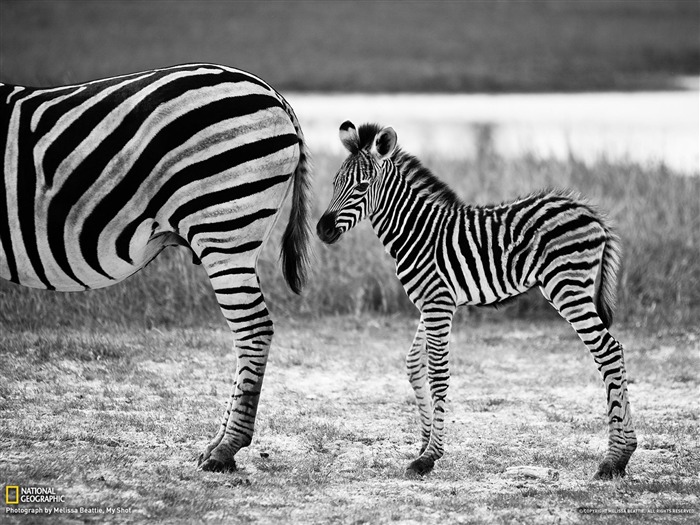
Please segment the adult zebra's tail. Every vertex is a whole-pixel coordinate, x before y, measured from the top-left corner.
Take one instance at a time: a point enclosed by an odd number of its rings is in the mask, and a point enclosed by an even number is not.
[[[596,297],[596,308],[600,317],[606,328],[611,326],[613,319],[613,314],[616,303],[617,293],[617,277],[621,264],[621,249],[619,237],[606,226],[603,225],[607,237],[601,261],[600,280],[597,290]]]
[[[292,191],[292,206],[287,226],[282,237],[281,257],[284,277],[290,287],[295,293],[299,294],[306,283],[307,275],[307,268],[310,256],[310,213],[311,191],[310,155],[299,125],[293,113],[289,107],[290,116],[294,123],[299,139],[300,156],[298,164],[293,176]]]

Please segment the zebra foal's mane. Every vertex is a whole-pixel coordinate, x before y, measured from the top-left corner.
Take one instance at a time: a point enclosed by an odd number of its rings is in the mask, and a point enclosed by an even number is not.
[[[424,166],[418,158],[397,147],[391,157],[399,172],[411,187],[423,195],[427,196],[431,201],[449,206],[467,206],[451,188],[432,173],[430,169]],[[358,130],[359,142],[356,146],[358,150],[369,150],[372,145],[377,134],[381,131],[382,127],[376,123],[362,124]]]
[[[406,152],[398,145],[391,157],[391,161],[396,165],[399,173],[410,186],[420,194],[426,196],[430,201],[447,206],[455,206],[488,213],[547,195],[557,199],[571,200],[588,209],[591,214],[599,216],[603,215],[596,207],[590,204],[575,190],[549,187],[533,191],[528,194],[496,203],[482,204],[465,203],[447,184],[441,180],[415,156]],[[368,123],[360,126],[358,130],[359,142],[355,144],[356,151],[363,150],[369,151],[377,134],[384,128],[380,125],[375,123]]]

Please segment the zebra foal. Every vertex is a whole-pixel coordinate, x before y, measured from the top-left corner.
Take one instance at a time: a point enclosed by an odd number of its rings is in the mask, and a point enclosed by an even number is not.
[[[109,286],[139,271],[167,246],[186,245],[205,268],[236,344],[237,367],[233,388],[217,434],[199,458],[201,469],[218,471],[235,468],[234,454],[251,441],[273,328],[258,281],[256,263],[288,192],[292,188],[292,208],[282,242],[282,265],[287,282],[297,294],[305,282],[309,237],[308,216],[310,181],[307,146],[295,114],[284,98],[262,80],[244,71],[212,64],[188,64],[60,87],[43,89],[0,84],[0,144],[3,160],[0,188],[0,277],[22,285],[58,291],[79,291]]]
[[[545,191],[508,203],[492,206],[472,206],[465,204],[414,157],[398,148],[395,130],[367,123],[358,129],[349,121],[340,126],[340,140],[350,153],[334,178],[332,200],[316,227],[321,240],[330,245],[367,216],[387,252],[395,259],[397,275],[408,296],[421,313],[417,333],[406,360],[409,379],[414,390],[420,415],[422,444],[419,457],[408,465],[406,475],[424,475],[443,454],[445,401],[449,382],[448,343],[453,316],[458,306],[497,304],[538,285],[544,296],[572,326],[592,354],[605,383],[609,429],[608,450],[594,477],[602,480],[622,475],[637,443],[631,417],[622,347],[609,332],[615,299],[620,252],[619,241],[596,212],[567,192]]]

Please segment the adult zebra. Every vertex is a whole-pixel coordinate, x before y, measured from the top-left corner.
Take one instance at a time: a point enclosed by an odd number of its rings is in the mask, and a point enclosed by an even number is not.
[[[396,272],[409,298],[422,313],[417,332],[407,358],[408,375],[416,396],[421,421],[422,441],[420,456],[407,467],[407,475],[424,474],[433,469],[434,461],[442,456],[445,403],[449,380],[448,341],[454,312],[459,305],[486,305],[504,301],[538,285],[546,298],[573,327],[592,354],[605,382],[609,423],[608,451],[595,476],[603,479],[624,475],[627,462],[637,445],[628,398],[622,346],[609,334],[615,297],[616,274],[619,266],[619,241],[596,212],[567,193],[551,191],[537,193],[511,203],[484,207],[464,205],[448,187],[435,178],[417,159],[398,148],[395,130],[367,124],[358,129],[348,121],[340,126],[340,139],[350,153],[333,180],[333,198],[316,228],[322,241],[331,244],[366,216],[389,254],[396,260]]]
[[[187,245],[206,270],[236,343],[237,368],[234,386],[218,432],[199,458],[203,470],[235,469],[234,454],[250,443],[273,329],[256,274],[257,258],[278,216],[287,192],[293,187],[290,218],[283,236],[281,254],[285,279],[297,294],[304,284],[308,259],[310,180],[307,148],[296,116],[284,98],[262,80],[246,72],[213,64],[186,64],[45,90],[0,84],[0,140],[4,157],[0,196],[0,277],[26,286],[61,291],[77,291],[105,287],[122,280],[140,270],[168,245]]]

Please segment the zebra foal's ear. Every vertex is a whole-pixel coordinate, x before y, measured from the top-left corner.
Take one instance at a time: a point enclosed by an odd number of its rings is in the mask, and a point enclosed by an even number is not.
[[[397,135],[395,131],[392,127],[385,127],[376,135],[371,150],[374,155],[380,159],[383,160],[391,156],[396,148],[397,144]]]
[[[351,153],[355,153],[358,151],[360,143],[357,130],[353,123],[349,121],[345,121],[340,127],[339,132],[340,139],[345,148]]]

